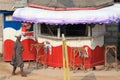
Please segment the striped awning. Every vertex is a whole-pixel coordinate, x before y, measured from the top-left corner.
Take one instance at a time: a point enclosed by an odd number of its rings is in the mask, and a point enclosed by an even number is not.
[[[92,23],[100,23],[100,24],[104,23],[119,22],[120,20],[120,4],[114,4],[114,5],[100,9],[94,10],[73,10],[69,11],[71,10],[67,11],[57,11],[47,10],[35,8],[30,7],[20,8],[16,9],[14,13],[13,14],[13,20],[27,22],[36,23],[40,23],[55,24],[76,24],[83,23],[81,24]]]

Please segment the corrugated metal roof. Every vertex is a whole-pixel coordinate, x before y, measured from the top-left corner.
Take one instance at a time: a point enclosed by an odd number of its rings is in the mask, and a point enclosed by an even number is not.
[[[112,0],[28,0],[30,4],[31,3],[45,6],[54,7],[92,7],[95,6],[93,7],[103,5],[108,5],[106,4],[114,1]]]

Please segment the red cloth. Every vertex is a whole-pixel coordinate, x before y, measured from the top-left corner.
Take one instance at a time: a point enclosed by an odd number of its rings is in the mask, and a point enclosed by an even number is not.
[[[26,32],[26,26],[22,26],[22,32]]]

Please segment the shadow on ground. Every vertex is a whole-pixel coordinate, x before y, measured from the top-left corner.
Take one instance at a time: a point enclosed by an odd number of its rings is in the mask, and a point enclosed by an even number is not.
[[[97,80],[94,74],[95,73],[90,73],[92,74],[89,74],[83,77],[81,80]]]

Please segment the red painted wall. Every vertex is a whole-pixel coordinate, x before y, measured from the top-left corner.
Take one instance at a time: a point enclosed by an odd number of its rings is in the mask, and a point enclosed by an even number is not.
[[[86,68],[88,68],[103,64],[104,64],[104,46],[101,47],[97,46],[96,47],[93,51],[90,47],[86,46],[82,46],[85,47],[89,48],[88,49],[88,58],[86,58],[86,60],[85,64]],[[46,56],[47,58],[46,57],[47,61],[47,65],[49,66],[56,67],[62,67],[62,45],[54,47],[52,47],[52,54],[50,55],[48,50],[48,52]],[[24,49],[23,54],[22,52],[23,56],[23,59],[26,60],[35,60],[36,52],[35,48],[34,47],[31,51],[31,44],[37,43],[36,42],[30,39],[26,39],[28,40],[23,40],[22,42]],[[4,43],[4,61],[11,61],[13,52],[13,46],[14,42],[10,40],[6,40]],[[77,56],[75,60],[75,65],[78,66],[81,64],[81,61],[79,56]],[[67,48],[68,48],[69,63],[70,65],[70,57],[72,53],[73,55],[72,49],[69,45]],[[41,48],[39,52],[39,55],[44,54],[44,48]],[[42,63],[45,61],[42,59],[40,59],[39,62]],[[73,56],[72,57],[73,59]]]

